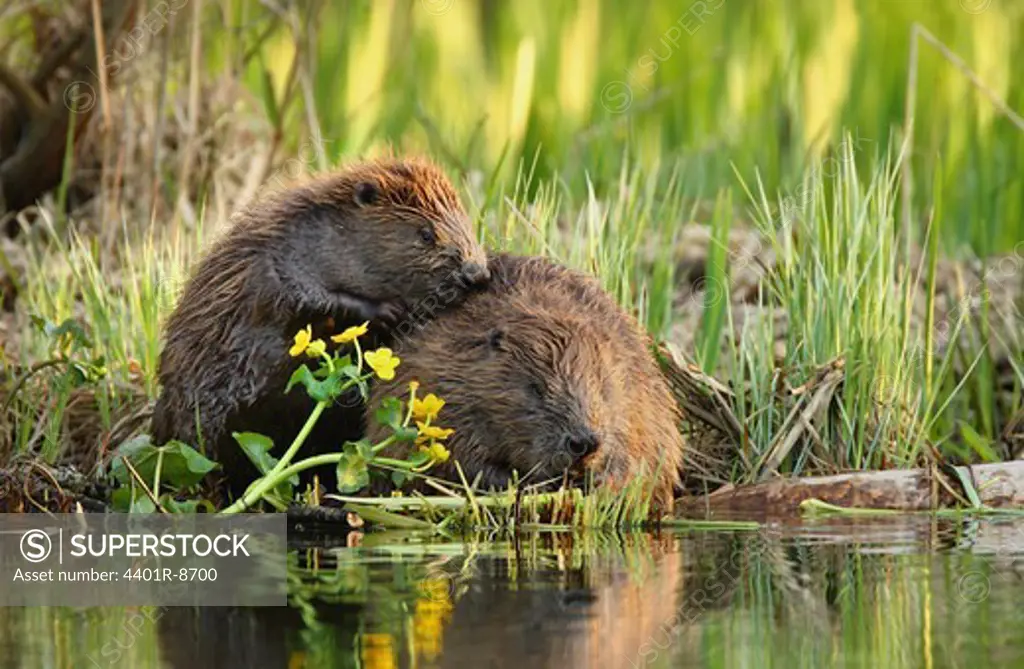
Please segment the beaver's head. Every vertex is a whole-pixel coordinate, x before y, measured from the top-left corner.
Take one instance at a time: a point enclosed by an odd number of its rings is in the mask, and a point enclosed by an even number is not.
[[[574,480],[591,471],[600,479],[621,480],[632,464],[628,448],[628,416],[618,410],[630,402],[616,359],[615,343],[609,333],[598,330],[594,321],[574,312],[579,306],[567,301],[561,309],[538,306],[526,296],[515,297],[491,291],[471,296],[459,309],[430,323],[405,343],[396,381],[376,390],[377,395],[400,394],[411,379],[421,381],[420,394],[434,393],[447,401],[435,423],[455,430],[448,443],[453,460],[458,460],[469,480],[482,472],[484,485],[504,486],[515,469],[529,483],[562,478],[567,471]]]
[[[603,333],[595,330],[593,322],[550,310],[533,310],[529,304],[518,304],[484,332],[470,332],[452,351],[475,372],[477,381],[468,378],[457,387],[441,388],[453,409],[448,418],[458,439],[452,442],[452,454],[480,451],[495,466],[518,471],[521,476],[529,474],[529,482],[560,478],[567,472],[573,479],[589,471],[601,477],[619,478],[629,467],[625,416],[614,413],[628,401],[622,379],[618,376],[613,342]]]
[[[403,301],[410,307],[446,286],[461,288],[486,282],[489,277],[485,251],[475,237],[473,227],[450,181],[439,167],[423,159],[386,159],[357,164],[284,192],[260,210],[260,219],[249,226],[251,232],[263,227],[272,229],[280,247],[275,253],[277,270],[285,282],[312,290],[334,291],[371,301]]]

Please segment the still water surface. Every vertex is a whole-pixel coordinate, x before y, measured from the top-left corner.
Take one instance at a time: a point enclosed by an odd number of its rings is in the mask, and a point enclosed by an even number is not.
[[[0,667],[164,667],[182,669],[250,667],[559,667],[928,667],[1024,667],[1024,521],[917,518],[896,521],[824,520],[766,524],[756,531],[664,531],[659,534],[579,534],[547,532],[472,542],[440,542],[435,538],[393,533],[366,535],[360,547],[295,551],[295,560],[317,567],[293,583],[294,605],[287,609],[0,609]]]

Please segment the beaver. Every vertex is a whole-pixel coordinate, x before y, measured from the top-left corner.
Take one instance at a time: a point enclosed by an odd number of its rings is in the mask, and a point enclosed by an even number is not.
[[[407,397],[410,381],[419,381],[418,396],[432,392],[447,402],[436,420],[438,426],[455,430],[446,443],[452,459],[431,468],[429,474],[457,481],[456,459],[470,482],[478,475],[484,488],[505,488],[517,469],[521,481],[562,480],[565,472],[578,476],[590,471],[595,481],[618,486],[643,470],[655,476],[655,501],[670,507],[683,454],[678,408],[652,356],[649,338],[592,277],[536,257],[497,255],[490,259],[491,283],[427,323],[401,342],[401,363],[392,382],[376,384],[366,407],[367,436],[376,444],[388,436],[389,428],[374,421],[370,413],[385,396]],[[408,452],[408,443],[391,446],[382,453],[397,458]]]
[[[284,394],[289,377],[302,361],[287,354],[295,333],[312,322],[317,337],[326,329],[371,322],[370,340],[386,339],[388,329],[421,300],[435,299],[440,290],[453,299],[488,278],[486,255],[451,183],[440,168],[424,158],[390,158],[354,164],[272,196],[243,211],[193,270],[178,304],[166,324],[158,374],[162,390],[153,412],[152,435],[158,444],[174,439],[193,444],[203,442],[222,466],[236,495],[259,473],[233,440],[232,431],[253,431],[268,435],[280,449],[293,439],[314,405],[301,387]],[[362,411],[350,405],[347,414],[320,421],[330,427],[315,431],[307,443],[328,440],[335,446],[360,435]]]

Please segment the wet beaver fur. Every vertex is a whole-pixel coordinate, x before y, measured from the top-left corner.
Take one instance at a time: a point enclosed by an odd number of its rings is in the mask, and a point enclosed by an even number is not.
[[[451,183],[440,169],[424,159],[384,159],[350,166],[275,195],[241,212],[229,229],[196,266],[164,331],[165,343],[159,362],[160,395],[154,410],[152,429],[157,444],[174,438],[192,444],[202,442],[223,467],[236,496],[258,473],[232,438],[232,431],[255,431],[273,438],[279,451],[292,442],[314,405],[301,387],[283,394],[290,375],[306,358],[292,359],[287,352],[297,331],[312,322],[316,337],[370,320],[368,345],[386,338],[388,330],[420,302],[432,299],[442,289],[449,295],[460,295],[470,286],[488,280],[485,251],[475,239],[470,222]],[[362,428],[358,392],[325,414],[307,443],[310,450],[333,447],[360,435]]]
[[[431,469],[428,474],[459,481],[453,460],[458,460],[469,482],[479,475],[483,488],[505,488],[515,469],[527,483],[592,472],[595,480],[607,485],[620,485],[644,469],[651,475],[656,471],[655,500],[668,507],[678,482],[684,442],[678,429],[678,408],[651,354],[649,337],[591,277],[538,258],[499,255],[490,258],[491,281],[486,289],[472,294],[459,305],[440,314],[401,342],[401,361],[393,382],[376,384],[367,407],[367,433],[375,444],[388,435],[388,429],[373,420],[372,411],[387,394],[407,398],[409,381],[420,381],[419,397],[432,392],[447,401],[435,423],[455,430],[446,443],[452,459]],[[398,457],[412,447],[406,443],[392,448],[389,454]]]

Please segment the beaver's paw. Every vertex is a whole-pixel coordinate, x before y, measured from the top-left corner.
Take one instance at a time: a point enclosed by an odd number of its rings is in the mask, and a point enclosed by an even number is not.
[[[384,301],[376,304],[375,314],[369,320],[386,325],[390,327],[397,325],[406,314],[406,309],[403,303],[399,301]]]
[[[392,325],[399,320],[405,311],[401,303],[396,301],[375,301],[348,293],[336,292],[334,295],[335,307],[343,313],[342,321],[369,321],[376,324]]]

